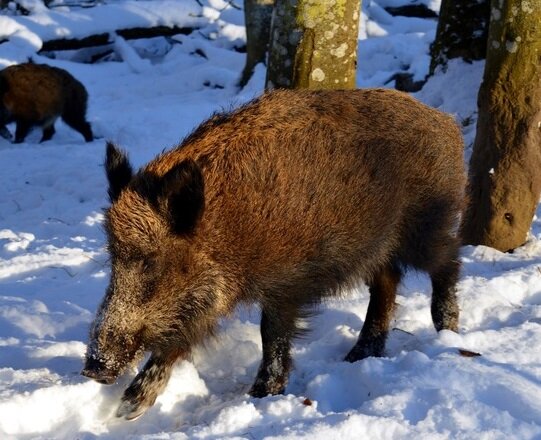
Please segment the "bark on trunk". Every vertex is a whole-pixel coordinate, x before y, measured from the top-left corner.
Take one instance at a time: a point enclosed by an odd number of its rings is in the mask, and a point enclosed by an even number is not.
[[[360,8],[360,0],[324,0],[316,2],[309,0],[277,0],[274,12],[271,36],[271,43],[266,85],[266,89],[279,88],[340,89],[355,88],[358,32]]]
[[[483,81],[478,96],[479,115],[475,143],[470,165],[470,207],[465,217],[463,232],[464,242],[468,244],[483,244],[505,251],[513,250],[525,242],[541,191],[541,0],[519,1],[493,0],[486,62]]]
[[[484,59],[486,55],[486,46],[488,31],[490,11],[490,0],[442,0],[435,40],[431,46],[431,55],[430,76],[438,66],[446,66],[448,59],[461,58],[468,61]]]
[[[239,85],[242,87],[247,84],[253,73],[254,67],[259,63],[265,61],[269,42],[272,13],[274,4],[274,0],[244,0],[244,10],[247,42],[246,51],[246,62],[241,77]]]

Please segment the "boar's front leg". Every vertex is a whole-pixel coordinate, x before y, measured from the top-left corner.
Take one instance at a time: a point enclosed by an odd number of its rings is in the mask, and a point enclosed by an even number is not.
[[[437,331],[447,329],[458,333],[459,308],[457,303],[456,286],[459,277],[460,265],[457,249],[453,259],[452,257],[447,265],[431,273],[431,277],[433,289],[431,309],[432,317],[434,325]]]
[[[249,393],[254,397],[264,397],[270,395],[282,394],[287,384],[288,374],[292,364],[290,354],[291,340],[295,333],[295,320],[296,316],[291,314],[291,310],[286,311],[263,306],[260,329],[262,339],[263,357],[256,379]]]
[[[17,120],[16,125],[15,138],[14,143],[22,143],[30,131],[32,124],[24,120]]]
[[[164,389],[170,377],[175,361],[180,357],[180,353],[176,352],[168,353],[153,353],[145,365],[143,369],[139,372],[130,385],[125,391],[118,409],[116,413],[117,417],[122,417],[128,420],[132,420],[142,415],[147,409],[153,405],[157,397]]]
[[[369,284],[370,298],[365,322],[361,331],[358,341],[345,358],[346,361],[353,362],[372,356],[378,357],[383,356],[390,321],[393,313],[396,294],[396,290],[401,278],[401,273],[398,267],[394,265],[388,265],[377,274]]]
[[[1,126],[0,127],[0,136],[9,141],[11,141],[13,137],[8,129],[3,125]]]

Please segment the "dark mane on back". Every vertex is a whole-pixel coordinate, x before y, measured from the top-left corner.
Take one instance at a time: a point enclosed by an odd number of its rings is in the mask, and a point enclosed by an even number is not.
[[[251,114],[254,110],[254,105],[257,105],[262,98],[267,95],[267,92],[235,108],[235,104],[231,103],[228,108],[221,107],[222,109],[213,113],[210,117],[199,125],[180,142],[178,146],[187,145],[203,137],[207,133],[213,131],[218,126],[225,124],[243,113],[247,108]]]

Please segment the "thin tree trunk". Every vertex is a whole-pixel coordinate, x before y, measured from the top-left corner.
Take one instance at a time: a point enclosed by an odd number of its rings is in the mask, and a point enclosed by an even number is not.
[[[310,0],[277,0],[274,12],[266,84],[266,89],[279,88],[340,89],[355,88],[359,17],[360,13],[360,0],[323,0],[315,2]]]
[[[487,57],[483,80],[478,97],[479,116],[477,126],[477,133],[470,165],[470,207],[464,220],[463,237],[466,244],[484,244],[506,252],[523,244],[526,239],[541,191],[541,0],[519,1],[493,0]]]
[[[438,66],[446,66],[449,59],[456,58],[461,58],[468,61],[484,59],[486,55],[486,48],[490,14],[490,0],[442,0],[435,40],[431,46],[431,55],[430,76]]]
[[[254,67],[259,63],[265,61],[269,42],[272,13],[274,4],[274,0],[244,0],[244,9],[246,32],[247,41],[246,54],[246,61],[239,84],[242,87],[247,84],[253,73]]]

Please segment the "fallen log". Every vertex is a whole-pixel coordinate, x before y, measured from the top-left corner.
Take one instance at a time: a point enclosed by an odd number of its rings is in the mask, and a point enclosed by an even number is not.
[[[144,28],[142,27],[118,30],[108,33],[103,33],[92,35],[78,39],[60,39],[44,41],[40,52],[44,52],[66,50],[73,50],[106,45],[113,43],[113,39],[111,35],[113,32],[127,40],[134,39],[149,38],[161,36],[170,36],[180,34],[188,35],[198,27],[180,27],[156,26],[154,27]]]

